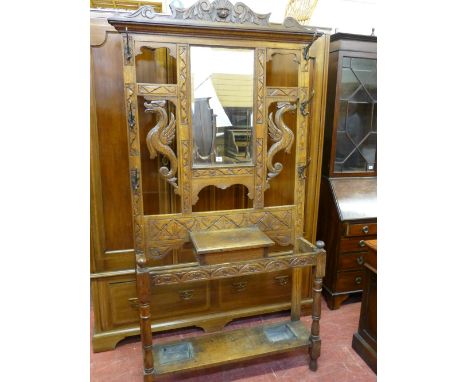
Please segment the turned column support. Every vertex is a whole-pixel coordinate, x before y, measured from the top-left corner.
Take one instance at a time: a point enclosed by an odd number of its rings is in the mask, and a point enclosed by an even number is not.
[[[321,315],[321,303],[322,281],[325,269],[325,257],[324,244],[322,241],[318,241],[316,245],[318,249],[324,251],[318,256],[317,265],[313,270],[312,279],[313,279],[312,294],[313,299],[311,333],[309,339],[309,352],[310,360],[309,367],[311,371],[316,371],[318,367],[317,360],[319,358],[321,350],[320,327],[319,323]]]
[[[149,271],[146,265],[146,260],[140,258],[137,261],[136,275],[139,298],[139,306],[140,324],[144,369],[144,381],[147,382],[153,381],[154,371],[154,363],[152,349],[153,349],[152,338],[150,303],[150,287],[151,283]]]

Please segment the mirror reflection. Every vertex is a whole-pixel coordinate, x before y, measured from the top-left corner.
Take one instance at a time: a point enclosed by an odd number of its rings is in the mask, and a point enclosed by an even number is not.
[[[201,167],[232,164],[239,165],[252,165],[253,99],[254,50],[248,49],[205,47],[191,47],[190,56],[191,65],[193,161],[194,167]]]

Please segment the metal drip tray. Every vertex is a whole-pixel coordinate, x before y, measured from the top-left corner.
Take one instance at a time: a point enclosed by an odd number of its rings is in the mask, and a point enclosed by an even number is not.
[[[295,334],[287,324],[281,324],[281,325],[270,327],[264,329],[264,332],[269,342],[275,343],[276,342],[289,340],[297,338],[296,334]]]
[[[184,343],[179,343],[171,345],[161,347],[158,352],[159,358],[159,364],[167,364],[175,362],[181,362],[189,360],[193,358],[193,348],[191,342],[182,342]]]

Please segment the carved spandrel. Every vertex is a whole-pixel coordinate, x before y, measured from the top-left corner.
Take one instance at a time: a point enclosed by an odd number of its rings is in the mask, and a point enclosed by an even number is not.
[[[214,178],[213,177],[205,178],[194,178],[192,181],[192,205],[194,205],[198,202],[199,198],[198,196],[200,191],[204,188],[210,186],[214,186],[220,189],[224,190],[232,186],[237,185],[241,185],[245,186],[248,190],[247,195],[249,199],[254,199],[254,186],[252,176],[248,175],[249,176],[226,176]]]
[[[283,49],[268,49],[267,51],[267,55],[266,59],[267,63],[268,61],[272,60],[275,55],[291,55],[292,57],[292,61],[299,65],[301,61],[301,54],[299,50]]]
[[[160,174],[165,178],[167,182],[175,188],[175,192],[178,193],[178,188],[176,175],[178,167],[178,163],[176,155],[170,146],[174,139],[176,132],[175,116],[171,113],[169,122],[166,108],[166,101],[152,101],[144,103],[145,108],[145,112],[158,113],[159,119],[156,125],[149,131],[146,139],[148,148],[150,153],[150,158],[154,159],[158,153],[162,154],[168,158],[170,163],[170,168],[163,166],[159,169]]]
[[[207,0],[200,0],[188,8],[177,8],[171,2],[170,7],[173,18],[187,20],[200,20],[212,22],[222,22],[229,23],[250,24],[268,26],[269,22],[270,13],[266,14],[262,14],[256,13],[245,4],[240,1],[233,5],[229,0],[216,0],[211,3]]]
[[[288,128],[283,120],[283,116],[285,112],[296,110],[296,104],[287,102],[277,102],[277,110],[273,121],[273,113],[270,112],[268,124],[268,132],[271,139],[275,142],[268,151],[266,162],[268,171],[266,185],[266,189],[268,189],[270,180],[278,175],[282,171],[283,167],[282,163],[277,162],[273,164],[273,157],[282,150],[289,154],[292,148],[294,140],[294,133]]]
[[[155,50],[157,49],[166,48],[169,55],[177,59],[176,54],[176,45],[174,44],[168,44],[152,42],[139,41],[135,41],[134,45],[135,51],[135,56],[137,56],[143,53],[143,49]]]

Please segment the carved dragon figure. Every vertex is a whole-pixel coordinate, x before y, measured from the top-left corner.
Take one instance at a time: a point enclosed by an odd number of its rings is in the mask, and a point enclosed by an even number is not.
[[[148,132],[146,140],[151,159],[155,158],[158,152],[167,157],[170,163],[170,169],[163,165],[159,170],[160,174],[175,188],[175,192],[178,193],[178,188],[176,175],[178,167],[178,163],[176,155],[170,146],[175,136],[176,130],[175,118],[172,112],[169,124],[168,121],[168,116],[165,107],[166,101],[157,100],[157,101],[144,102],[145,111],[159,114],[159,122]]]
[[[283,116],[285,112],[295,110],[297,106],[295,103],[283,102],[278,102],[277,106],[278,110],[276,112],[274,122],[272,117],[273,113],[269,113],[268,130],[269,135],[275,143],[270,148],[267,154],[267,158],[266,162],[268,171],[267,178],[266,189],[270,188],[268,181],[275,177],[282,171],[283,167],[281,163],[277,162],[273,165],[273,157],[280,151],[284,149],[287,154],[290,153],[294,140],[294,134],[285,124],[283,120]]]

